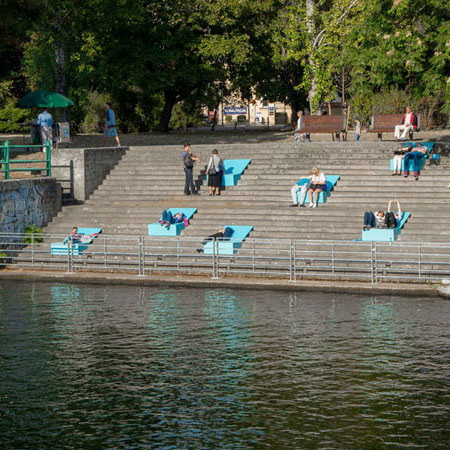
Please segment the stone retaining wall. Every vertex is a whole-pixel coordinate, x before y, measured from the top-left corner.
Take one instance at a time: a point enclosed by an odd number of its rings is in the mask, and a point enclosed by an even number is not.
[[[128,148],[126,147],[105,147],[101,148],[61,148],[52,150],[52,173],[58,180],[69,179],[69,168],[59,168],[53,166],[68,166],[72,159],[74,166],[74,196],[76,200],[85,201],[102,182],[112,169],[120,160]]]
[[[15,180],[0,181],[0,232],[4,232],[23,233],[25,227],[33,224],[38,227],[46,226],[53,218],[61,208],[62,204],[62,198],[61,187],[54,178],[44,177],[46,178],[38,178]]]

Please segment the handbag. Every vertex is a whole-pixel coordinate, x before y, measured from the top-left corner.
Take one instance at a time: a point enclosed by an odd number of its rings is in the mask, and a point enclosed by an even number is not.
[[[210,168],[208,172],[208,175],[216,175],[217,173],[216,169],[214,165],[214,159],[212,162],[212,166]]]

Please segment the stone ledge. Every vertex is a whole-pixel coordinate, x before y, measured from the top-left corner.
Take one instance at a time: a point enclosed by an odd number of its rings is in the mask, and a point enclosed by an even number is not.
[[[0,282],[12,280],[99,284],[117,285],[162,286],[206,288],[233,288],[246,289],[295,291],[360,294],[375,295],[395,295],[413,297],[425,296],[434,297],[442,295],[438,286],[433,284],[405,283],[383,283],[373,284],[369,282],[314,280],[289,281],[284,279],[253,278],[247,277],[227,277],[216,279],[210,277],[200,276],[172,275],[168,274],[160,275],[148,275],[142,276],[127,274],[82,272],[72,273],[51,271],[40,271],[5,269],[0,272]]]

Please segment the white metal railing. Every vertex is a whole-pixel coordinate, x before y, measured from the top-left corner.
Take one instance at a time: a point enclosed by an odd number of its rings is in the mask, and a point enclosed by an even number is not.
[[[248,238],[233,255],[223,255],[219,250],[219,240],[213,241],[213,251],[211,255],[196,252],[202,247],[202,239],[189,237],[157,238],[148,236],[100,235],[80,254],[75,254],[72,242],[68,239],[66,252],[61,255],[52,254],[50,244],[63,241],[68,235],[56,234],[27,235],[16,233],[0,233],[0,268],[9,265],[16,268],[39,270],[64,270],[71,273],[82,271],[109,272],[127,272],[142,275],[165,272],[199,274],[216,278],[229,275],[284,278],[291,281],[303,279],[341,279],[369,281],[375,283],[382,281],[430,281],[450,277],[450,243],[395,243],[325,240],[320,241],[293,239],[264,239]]]

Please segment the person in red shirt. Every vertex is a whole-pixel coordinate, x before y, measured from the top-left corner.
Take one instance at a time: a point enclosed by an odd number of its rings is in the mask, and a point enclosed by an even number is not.
[[[417,116],[413,112],[409,106],[408,106],[404,115],[402,124],[395,126],[394,136],[399,140],[406,140],[406,137],[410,131],[417,129]]]

